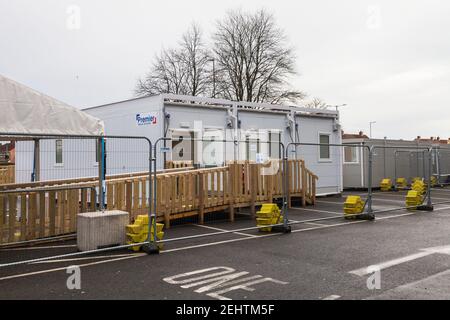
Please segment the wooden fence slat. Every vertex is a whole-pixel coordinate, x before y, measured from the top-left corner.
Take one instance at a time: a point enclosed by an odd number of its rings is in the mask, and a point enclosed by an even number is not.
[[[29,196],[29,227],[27,235],[27,240],[31,240],[36,238],[36,222],[38,206],[37,205],[37,194],[32,192]]]
[[[48,195],[48,199],[49,207],[48,205],[49,221],[49,236],[55,236],[56,232],[56,227],[55,229],[56,223],[56,195],[55,191],[51,191]]]
[[[145,179],[141,179],[141,208],[147,208],[147,184],[148,178],[143,178]]]
[[[170,228],[170,209],[169,211],[171,201],[170,197],[171,197],[172,188],[171,183],[172,185],[172,180],[171,178],[167,176],[163,176],[163,180],[165,185],[166,185],[165,190],[165,205],[163,209],[164,219],[164,223],[166,228]]]
[[[307,181],[305,168],[305,164],[306,163],[302,162],[301,165],[302,178],[301,176],[302,184],[302,188],[301,192],[302,202],[302,207],[305,207],[306,205],[306,197]]]
[[[0,195],[0,244],[4,242],[3,238],[4,230],[4,226],[6,213],[5,206],[5,197],[2,195]]]
[[[133,211],[138,211],[139,207],[139,187],[140,185],[139,180],[134,180],[133,185],[133,205],[132,207]]]
[[[93,189],[90,189],[90,209],[89,207],[90,212],[92,212],[96,211],[97,207],[97,192],[95,188],[91,188]]]
[[[64,234],[65,229],[64,210],[65,195],[65,191],[58,191],[57,194],[57,206],[58,226],[58,234]]]
[[[106,205],[108,210],[112,210],[114,207],[114,199],[113,188],[114,184],[110,182],[109,181],[106,185],[106,201],[107,201]]]
[[[124,210],[125,208],[125,198],[124,200],[125,194],[125,182],[119,182],[117,185],[117,209],[120,210]]]
[[[25,194],[21,194],[20,217],[20,241],[24,241],[26,240],[27,232],[27,195]]]
[[[203,173],[199,173],[199,203],[198,207],[199,213],[199,224],[204,224],[204,199],[205,201],[204,192],[204,175]]]
[[[39,226],[38,233],[39,238],[41,238],[45,237],[45,233],[46,215],[46,193],[44,192],[39,192]]]
[[[128,212],[131,217],[132,201],[132,182],[130,181],[126,181],[125,184],[125,212]]]
[[[14,242],[15,238],[16,223],[17,213],[17,195],[8,195],[8,207],[9,205],[8,211],[8,215],[9,233],[8,242]]]
[[[81,192],[81,212],[83,213],[87,212],[88,208],[87,203],[88,203],[87,196],[87,189],[82,189]]]
[[[78,199],[79,193],[78,195],[78,190],[74,189],[76,190],[69,190],[69,195],[70,203],[69,207],[70,221],[70,232],[75,232],[76,230],[76,222],[77,214],[79,210],[79,204]]]

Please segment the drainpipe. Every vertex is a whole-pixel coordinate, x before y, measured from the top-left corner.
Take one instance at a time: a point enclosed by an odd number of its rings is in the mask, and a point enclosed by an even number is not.
[[[233,136],[234,143],[233,141],[234,149],[234,160],[237,161],[238,159],[239,150],[238,135],[238,129],[239,131],[238,124],[238,117],[237,104],[233,103],[232,107],[228,109],[228,116],[232,118],[233,120],[234,138]]]
[[[287,129],[288,128],[291,141],[291,142],[295,143],[296,141],[295,132],[296,128],[295,117],[295,113],[294,111],[290,111],[290,113],[286,115],[288,123]],[[294,149],[295,151],[294,156],[295,154],[295,159],[297,159],[297,154],[296,149],[297,151],[297,145],[294,145]]]

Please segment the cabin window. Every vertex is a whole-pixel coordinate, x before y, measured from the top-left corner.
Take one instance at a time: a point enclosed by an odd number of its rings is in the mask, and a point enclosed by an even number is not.
[[[319,159],[322,160],[330,160],[330,146],[327,144],[330,144],[330,135],[328,134],[319,134],[319,144],[321,144],[319,147]]]
[[[63,141],[61,140],[56,140],[55,145],[55,163],[58,164],[63,164]]]
[[[194,165],[197,163],[195,153],[196,148],[195,148],[197,144],[195,140],[195,132],[186,130],[179,130],[173,129],[171,131],[172,141],[171,139],[172,151],[172,161],[191,161]]]
[[[279,131],[275,131],[275,130],[269,132],[269,157],[273,159],[280,159],[280,150],[281,132]]]
[[[245,138],[246,148],[246,159],[250,161],[256,161],[256,155],[261,152],[260,151],[260,141],[258,132],[255,132],[257,131],[246,134]]]
[[[358,148],[353,146],[345,146],[344,149],[344,163],[351,164],[355,164],[359,162],[358,155]]]
[[[202,160],[203,164],[207,167],[212,167],[216,166],[223,165],[224,161],[224,153],[223,155],[224,146],[223,139],[224,141],[223,134],[224,134],[222,129],[207,128],[204,132],[203,139]]]

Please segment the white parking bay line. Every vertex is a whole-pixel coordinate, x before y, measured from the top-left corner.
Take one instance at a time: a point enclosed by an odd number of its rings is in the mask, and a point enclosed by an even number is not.
[[[217,231],[219,231],[226,232],[231,230],[229,230],[223,229],[215,227],[207,226],[206,225],[194,224],[196,226],[200,227]],[[250,237],[258,237],[260,236],[254,235],[238,232],[229,232],[233,234],[240,235]]]
[[[417,253],[413,254],[396,259],[380,263],[377,263],[376,266],[379,270],[381,270],[394,266],[401,264],[419,259],[429,255],[433,253],[425,251]],[[361,277],[372,273],[371,269],[369,267],[366,267],[358,269],[350,271],[348,273],[353,274]]]
[[[48,246],[30,247],[12,248],[10,248],[0,249],[0,251],[17,251],[32,250],[49,249],[68,248],[77,247],[77,245],[58,245],[56,246]]]
[[[291,208],[288,210],[294,210],[307,211],[323,213],[328,213],[332,214],[339,215],[343,216],[343,212],[336,212],[324,210],[313,209],[305,208]]]
[[[336,300],[340,298],[342,296],[336,295],[331,295],[327,297],[326,297],[323,299],[321,300]]]
[[[325,224],[315,223],[311,222],[306,222],[305,224],[317,226],[328,226]]]
[[[58,263],[65,262],[80,261],[87,260],[104,259],[108,259],[122,257],[130,256],[130,254],[120,254],[116,255],[108,255],[98,256],[84,257],[72,258],[53,260],[48,260],[40,261],[32,263],[33,264],[39,264]]]
[[[64,267],[63,267],[32,272],[2,277],[1,276],[0,281],[8,280],[18,278],[42,274],[66,270],[68,266]],[[145,253],[139,253],[137,254],[133,254],[126,257],[122,257],[113,259],[106,260],[94,262],[80,265],[77,266],[79,267],[83,267],[102,264],[110,262],[125,260],[139,257],[148,255]]]
[[[332,201],[320,200],[316,200],[317,203],[322,203],[335,204],[342,205],[345,203],[343,202]]]
[[[198,248],[243,241],[250,240],[257,238],[263,238],[277,236],[281,235],[278,233],[273,233],[269,234],[265,234],[260,236],[235,239],[220,241],[216,242],[171,249],[161,251],[162,254],[193,249]],[[374,223],[366,220],[356,220],[354,221],[345,222],[331,225],[313,227],[305,229],[293,230],[292,233],[312,231],[317,230],[342,226],[360,223]],[[0,278],[0,281],[36,275],[59,271],[66,270],[67,267],[58,268],[45,270],[34,272],[13,275]],[[147,253],[137,253],[129,256],[95,262],[79,265],[79,267],[84,267],[102,264],[112,262],[147,256]],[[375,224],[377,220],[384,220],[402,217],[412,215],[419,214],[420,211],[388,216],[379,218],[375,221]],[[450,207],[444,207],[433,210],[438,211],[450,209]]]

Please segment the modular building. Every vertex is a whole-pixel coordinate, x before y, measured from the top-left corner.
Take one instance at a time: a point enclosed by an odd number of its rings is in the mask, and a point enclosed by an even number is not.
[[[162,168],[167,161],[189,161],[196,167],[208,167],[221,166],[232,160],[264,161],[283,158],[283,148],[292,143],[341,144],[341,131],[339,121],[339,115],[337,111],[299,107],[234,101],[167,94],[139,98],[88,108],[83,111],[103,121],[106,135],[127,135],[148,137],[154,144],[160,137],[168,140],[160,140],[156,146],[158,167]],[[289,158],[299,157],[305,160],[306,167],[319,177],[317,184],[317,195],[341,193],[342,189],[342,155],[338,150],[325,146],[301,146],[296,148],[290,145]],[[107,167],[116,169],[115,173],[122,173],[128,170],[126,163],[116,163],[108,154],[109,141],[106,141]],[[134,167],[144,167],[145,163],[133,163]],[[117,150],[126,148],[116,146]]]
[[[439,143],[435,139],[434,141],[418,139],[413,140],[377,139],[371,139],[361,132],[358,134],[343,134],[343,144],[350,145],[344,148],[343,171],[343,184],[345,189],[364,189],[368,188],[369,182],[369,152],[367,147],[374,147],[372,170],[372,187],[379,187],[382,179],[389,178],[393,182],[398,178],[405,178],[409,184],[414,177],[427,178],[429,175],[429,156],[427,150],[429,148],[433,148],[431,159],[431,173],[435,176],[440,176],[440,182],[445,182],[450,171],[450,148],[445,144]]]

